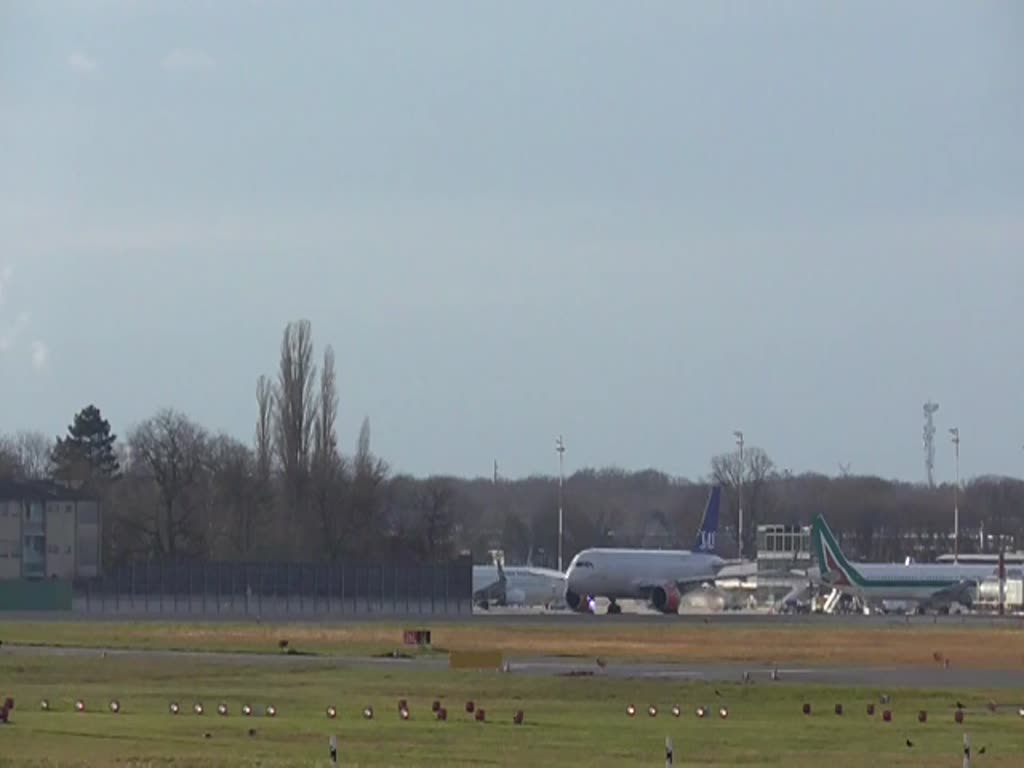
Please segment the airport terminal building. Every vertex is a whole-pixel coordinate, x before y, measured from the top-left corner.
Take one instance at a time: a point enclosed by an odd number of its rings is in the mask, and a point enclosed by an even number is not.
[[[98,577],[101,565],[101,513],[99,501],[91,496],[48,481],[17,482],[3,480],[0,484],[0,581],[27,580],[32,581],[45,580],[72,581]]]

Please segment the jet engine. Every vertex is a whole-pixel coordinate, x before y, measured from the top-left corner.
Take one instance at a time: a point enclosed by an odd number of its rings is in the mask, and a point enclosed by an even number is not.
[[[673,614],[677,613],[681,602],[682,595],[675,582],[669,582],[664,585],[654,588],[651,594],[650,601],[650,605],[655,609],[666,614]]]

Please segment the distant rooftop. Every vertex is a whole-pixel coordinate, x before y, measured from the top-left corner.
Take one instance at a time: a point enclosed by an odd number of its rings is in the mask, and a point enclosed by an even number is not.
[[[0,480],[0,500],[21,500],[25,499],[81,501],[88,500],[95,500],[95,496],[84,491],[73,489],[56,482],[48,480],[31,480],[27,481],[13,480]]]

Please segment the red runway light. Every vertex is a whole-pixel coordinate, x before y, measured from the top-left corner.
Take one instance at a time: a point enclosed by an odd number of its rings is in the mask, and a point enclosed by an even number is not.
[[[524,721],[524,713],[521,709],[514,714],[513,720],[514,724],[518,725],[522,725]]]
[[[883,722],[892,722],[892,714],[891,710],[883,710]]]
[[[958,724],[962,724],[964,721],[964,715],[963,710],[957,709],[954,716],[955,722]]]
[[[804,715],[810,715],[811,713],[811,705],[808,703],[804,703],[802,707],[802,711]]]
[[[927,713],[924,709],[918,712],[918,721],[921,723],[925,723],[927,720]]]
[[[465,712],[472,714],[475,709],[475,703],[471,700],[466,702],[465,707]]]
[[[485,721],[485,709],[480,709],[476,711],[475,716],[476,721],[481,722]]]

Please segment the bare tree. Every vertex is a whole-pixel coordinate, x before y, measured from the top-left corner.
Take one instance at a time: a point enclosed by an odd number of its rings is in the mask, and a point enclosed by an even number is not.
[[[30,480],[42,480],[51,476],[51,455],[55,442],[39,431],[21,431],[12,436],[0,436],[0,478]]]
[[[27,477],[34,480],[41,480],[50,476],[52,467],[51,458],[55,441],[38,431],[22,431],[15,436],[15,444]]]
[[[353,534],[352,539],[353,543],[362,548],[370,546],[374,539],[379,540],[381,518],[380,513],[384,500],[383,487],[388,475],[388,467],[384,461],[374,456],[370,446],[370,421],[366,417],[361,426],[354,459],[351,495],[351,515],[348,524]]]
[[[261,529],[265,523],[264,509],[260,502],[261,491],[255,454],[248,446],[226,435],[220,435],[211,443],[211,454],[214,512],[219,524],[217,534],[229,543],[233,554],[248,559],[257,548]]]
[[[334,355],[332,347],[327,346],[324,353],[324,357],[320,380],[320,391],[317,403],[316,417],[314,429],[314,459],[326,460],[337,454],[337,447],[336,424],[338,405]]]
[[[455,493],[451,479],[440,477],[430,477],[425,482],[419,496],[419,519],[420,536],[426,557],[432,561],[441,561],[450,558],[453,544],[454,514],[453,504]]]
[[[716,456],[712,459],[712,473],[714,481],[724,488],[738,513],[739,490],[742,482],[744,521],[744,540],[741,544],[741,551],[745,553],[751,549],[756,537],[756,526],[761,522],[766,505],[764,500],[766,485],[774,470],[774,464],[765,451],[758,447],[750,447],[745,450],[742,463],[738,451]]]
[[[284,477],[285,497],[287,508],[293,522],[300,519],[304,507],[309,469],[311,435],[316,409],[316,367],[314,362],[311,326],[307,319],[286,325],[282,340],[276,399],[276,446]]]
[[[25,478],[25,469],[22,464],[20,453],[14,440],[10,437],[6,435],[0,435],[0,480],[17,480]]]
[[[201,504],[193,493],[202,487],[209,465],[209,442],[204,429],[173,409],[165,409],[135,428],[129,436],[130,450],[134,460],[142,465],[159,491],[160,509],[150,520],[136,521],[149,534],[154,551],[158,554],[173,557],[182,552],[195,548],[202,540],[203,532],[195,515]]]
[[[274,386],[266,376],[261,375],[257,382],[257,419],[255,443],[257,470],[260,479],[269,483],[272,468],[274,435]]]
[[[320,380],[320,389],[314,431],[311,483],[312,487],[311,499],[315,522],[315,534],[323,553],[330,562],[336,561],[342,553],[348,504],[348,487],[345,464],[337,449],[336,424],[338,401],[336,385],[334,355],[329,345],[325,351]]]

